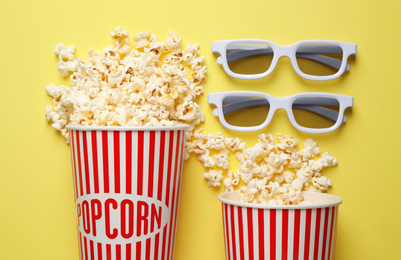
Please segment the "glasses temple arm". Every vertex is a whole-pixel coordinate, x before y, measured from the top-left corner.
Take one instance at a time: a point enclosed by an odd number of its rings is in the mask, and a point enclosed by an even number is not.
[[[225,100],[226,105],[223,106],[223,115],[227,114],[237,110],[252,106],[259,105],[269,105],[268,101],[264,98],[241,97],[235,98],[234,97],[227,101],[227,97]],[[306,110],[323,116],[336,122],[338,117],[339,112],[317,105],[296,104],[292,104],[294,108]],[[346,122],[346,117],[344,116],[342,123]],[[213,114],[217,116],[217,110],[215,110]],[[243,100],[247,98],[249,100]]]

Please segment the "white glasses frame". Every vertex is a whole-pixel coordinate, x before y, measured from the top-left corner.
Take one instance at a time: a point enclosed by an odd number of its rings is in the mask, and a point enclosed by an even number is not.
[[[218,57],[217,62],[222,65],[226,73],[232,77],[242,79],[257,79],[265,77],[271,73],[275,68],[279,59],[284,56],[290,57],[289,58],[295,71],[302,77],[306,79],[319,81],[335,79],[343,74],[344,72],[350,70],[347,61],[350,55],[355,55],[357,50],[357,45],[352,43],[338,41],[324,40],[312,40],[300,41],[289,46],[281,46],[271,41],[255,39],[234,39],[230,40],[216,41],[212,43],[211,50],[214,53],[219,53],[221,57]],[[227,48],[234,44],[260,44],[267,45],[272,48],[273,56],[271,64],[268,70],[262,73],[256,74],[239,74],[232,71],[231,70],[228,65]],[[342,48],[342,55],[343,53],[342,61],[329,57],[317,54],[312,52],[308,55],[304,56],[303,58],[311,59],[339,69],[336,73],[332,75],[321,76],[311,75],[305,73],[301,71],[296,60],[296,54],[298,48],[306,45],[328,45],[321,47],[326,47],[329,51],[331,46],[337,46]],[[244,56],[231,59],[233,60],[240,58],[247,57],[248,55]]]
[[[213,104],[217,107],[213,111],[213,115],[218,117],[222,125],[228,129],[243,132],[257,131],[262,129],[270,123],[274,115],[276,110],[281,109],[285,110],[292,125],[297,129],[303,132],[312,133],[324,133],[336,130],[341,124],[346,122],[346,118],[344,114],[345,109],[353,106],[354,101],[354,97],[339,94],[315,92],[300,93],[287,97],[274,97],[266,93],[251,91],[228,91],[213,93],[208,95],[208,103]],[[339,105],[339,112],[327,108],[313,105],[301,108],[313,112],[336,121],[333,126],[326,128],[310,128],[299,125],[295,120],[292,109],[294,101],[298,98],[328,98],[337,100]],[[257,126],[242,127],[228,124],[224,116],[224,112],[228,113],[239,109],[257,104],[260,105],[259,100],[260,101],[259,97],[264,98],[269,102],[270,109],[265,121],[261,124]],[[240,99],[223,107],[223,101],[227,96],[234,97],[239,97]],[[249,97],[249,96],[256,96],[255,100]],[[232,106],[228,107],[228,111],[224,111],[226,106]],[[244,100],[245,97],[248,100]]]

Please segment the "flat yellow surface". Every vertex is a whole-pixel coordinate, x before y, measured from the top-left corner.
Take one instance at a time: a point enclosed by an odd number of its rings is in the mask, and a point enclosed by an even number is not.
[[[0,259],[13,260],[65,260],[79,259],[75,223],[74,200],[69,149],[63,137],[44,120],[45,106],[52,104],[44,89],[47,84],[69,84],[57,72],[57,59],[53,52],[55,45],[60,42],[77,46],[77,57],[82,57],[91,48],[100,50],[113,43],[108,34],[119,25],[133,34],[143,31],[152,31],[163,41],[171,29],[184,39],[184,46],[189,43],[199,43],[209,71],[204,94],[199,100],[206,117],[203,128],[209,133],[223,132],[226,136],[243,138],[250,147],[256,144],[258,133],[281,133],[294,136],[301,143],[307,138],[313,138],[321,148],[339,159],[339,165],[323,172],[334,181],[330,193],[340,196],[344,201],[340,208],[336,255],[338,260],[357,259],[400,259],[401,251],[401,176],[400,172],[401,112],[401,20],[399,16],[401,2],[396,0],[372,1],[341,0],[335,1],[310,0],[216,1],[118,1],[62,1],[56,0],[42,1],[2,0],[0,14]],[[338,93],[356,97],[354,109],[346,111],[347,123],[334,132],[321,135],[301,133],[291,126],[284,112],[279,111],[269,126],[260,132],[244,133],[225,130],[212,114],[212,107],[206,102],[208,92],[243,90],[263,91],[276,96],[285,96],[297,93],[315,91]],[[273,73],[267,78],[251,81],[232,79],[225,73],[210,50],[212,41],[235,38],[255,38],[271,40],[281,45],[288,45],[300,40],[325,39],[352,42],[358,45],[358,54],[349,61],[350,71],[338,79],[324,82],[306,81],[294,72],[288,59],[282,59]],[[184,169],[175,255],[176,260],[199,259],[224,259],[224,247],[221,216],[221,206],[216,196],[224,190],[209,189],[203,177],[203,166],[194,156],[184,163]]]

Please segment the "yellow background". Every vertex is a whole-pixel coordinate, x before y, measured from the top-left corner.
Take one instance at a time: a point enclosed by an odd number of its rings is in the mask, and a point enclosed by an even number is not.
[[[294,136],[301,143],[307,138],[313,138],[321,148],[339,159],[339,165],[323,172],[334,182],[330,193],[340,196],[344,201],[340,208],[336,255],[336,259],[401,259],[401,176],[400,172],[401,82],[401,20],[399,16],[401,2],[397,0],[371,1],[342,0],[332,1],[321,0],[203,1],[102,1],[65,1],[55,0],[43,1],[1,0],[0,17],[0,227],[0,259],[50,259],[67,260],[78,259],[78,252],[69,148],[63,137],[44,120],[45,106],[52,103],[43,88],[48,84],[69,84],[58,74],[56,57],[53,52],[56,43],[73,44],[77,49],[77,57],[83,57],[90,48],[100,50],[113,43],[108,34],[119,24],[132,35],[142,31],[150,31],[165,41],[169,30],[176,31],[184,40],[184,46],[189,43],[199,43],[209,70],[204,95],[198,100],[207,118],[203,126],[208,133],[224,132],[228,137],[241,137],[250,147],[255,144],[259,133],[286,134]],[[212,114],[212,107],[206,103],[208,93],[231,90],[246,90],[263,91],[276,96],[284,96],[302,92],[319,91],[355,96],[355,108],[346,111],[348,122],[333,133],[316,135],[301,133],[292,127],[283,111],[278,111],[269,126],[259,132],[243,133],[225,130]],[[352,42],[358,45],[358,54],[349,61],[350,71],[338,79],[324,82],[305,81],[294,72],[288,59],[282,59],[273,73],[265,79],[250,81],[231,79],[223,70],[209,49],[213,41],[234,38],[257,38],[270,40],[282,45],[288,45],[300,40],[323,39]],[[203,166],[195,157],[185,161],[176,244],[175,259],[224,259],[224,247],[221,216],[221,206],[216,196],[223,191],[209,188],[202,176]]]

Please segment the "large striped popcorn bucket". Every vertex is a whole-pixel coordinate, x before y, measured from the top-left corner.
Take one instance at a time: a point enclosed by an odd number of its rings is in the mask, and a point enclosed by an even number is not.
[[[338,212],[338,207],[342,202],[341,198],[332,195],[314,192],[303,192],[303,197],[312,204],[308,205],[274,206],[257,204],[243,203],[239,202],[239,196],[237,191],[220,194],[219,199],[222,203],[226,257],[227,260],[250,260],[255,259],[286,260],[330,260],[334,259],[334,252],[336,235]]]
[[[186,126],[158,127],[94,127],[66,126],[69,131],[76,207],[79,251],[81,260],[100,260],[173,259],[183,160]]]

